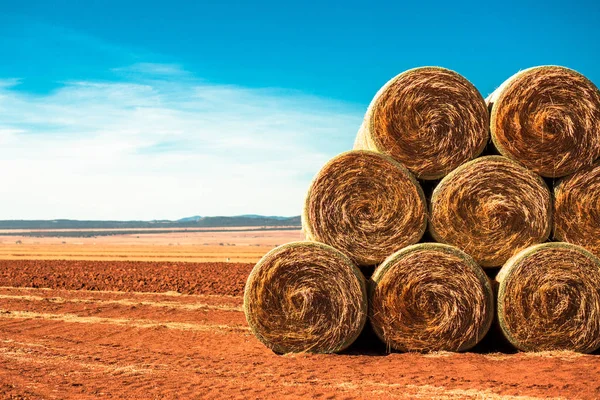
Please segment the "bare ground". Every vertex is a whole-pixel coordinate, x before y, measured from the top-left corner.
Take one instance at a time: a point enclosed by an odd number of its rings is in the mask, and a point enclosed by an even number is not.
[[[600,356],[569,353],[507,354],[492,352],[413,354],[387,354],[368,344],[369,336],[342,355],[275,355],[255,339],[248,330],[241,308],[243,285],[252,265],[223,263],[200,264],[139,262],[25,261],[0,261],[0,398],[25,399],[147,398],[151,399],[190,398],[316,398],[320,399],[423,398],[457,399],[470,398],[600,398]]]

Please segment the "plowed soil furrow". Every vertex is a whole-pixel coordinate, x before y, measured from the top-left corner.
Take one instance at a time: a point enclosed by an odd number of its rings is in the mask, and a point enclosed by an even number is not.
[[[198,265],[186,272],[178,267],[167,268],[161,263],[137,263],[133,266],[110,265],[102,262],[70,265],[67,261],[62,270],[45,263],[25,266],[17,283],[6,276],[17,274],[16,267],[9,273],[1,271],[0,312],[0,398],[53,399],[128,398],[295,398],[390,399],[423,398],[453,399],[474,398],[508,399],[571,398],[591,399],[600,397],[600,357],[567,353],[519,354],[436,353],[425,355],[419,354],[363,355],[357,347],[342,355],[275,355],[250,334],[241,311],[243,285],[250,266]],[[102,276],[126,274],[129,268],[144,276],[148,283],[155,276],[186,280],[202,271],[204,282],[217,282],[220,286],[213,290],[195,289],[193,280],[184,284],[194,295],[179,295],[157,284],[137,288],[134,279],[124,279],[118,288],[107,284],[94,290],[72,290],[89,275]],[[45,288],[11,287],[34,281],[44,275]],[[160,287],[160,293],[143,292],[150,287]]]
[[[119,291],[158,292],[172,291],[189,294],[242,295],[246,278],[252,268],[252,264],[219,263],[187,263],[119,261],[115,262],[105,261],[41,260],[0,260],[0,286],[53,288]]]

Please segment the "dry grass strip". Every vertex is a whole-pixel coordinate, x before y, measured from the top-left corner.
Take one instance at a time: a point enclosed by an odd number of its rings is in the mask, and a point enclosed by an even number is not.
[[[370,320],[377,335],[391,348],[403,351],[460,351],[469,349],[479,342],[487,332],[494,317],[494,296],[489,280],[484,272],[469,255],[454,247],[435,243],[424,243],[407,247],[389,257],[375,271],[371,279],[370,304]]]
[[[242,307],[229,306],[225,305],[216,305],[200,303],[193,303],[189,304],[173,302],[147,301],[138,301],[126,299],[112,300],[105,300],[93,298],[75,298],[67,299],[60,297],[49,297],[26,295],[8,295],[0,294],[0,299],[24,301],[43,301],[56,304],[77,303],[103,305],[141,306],[177,309],[189,311],[204,310],[213,310],[239,312],[243,311]]]
[[[557,242],[537,245],[524,250],[513,257],[505,264],[496,278],[499,284],[498,297],[498,314],[500,325],[507,339],[517,348],[526,351],[567,350],[588,353],[600,348],[600,259],[581,247],[566,243]]]
[[[173,322],[158,322],[150,320],[112,318],[81,316],[67,313],[63,314],[41,313],[25,311],[14,311],[0,310],[0,320],[5,319],[35,319],[57,321],[71,323],[94,324],[107,324],[146,329],[151,328],[162,328],[189,331],[202,331],[217,332],[221,331],[238,332],[247,332],[248,328],[240,326],[236,326],[208,324],[200,324]]]
[[[500,156],[489,156],[479,158],[463,165],[444,178],[435,189],[431,197],[430,231],[435,240],[458,247],[470,255],[483,267],[491,267],[500,266],[515,253],[531,245],[545,241],[550,236],[552,207],[550,192],[543,180],[536,174],[507,158]]]
[[[262,258],[252,271],[247,281],[244,299],[244,309],[249,326],[258,339],[277,353],[305,352],[324,353],[338,352],[346,348],[358,337],[365,323],[367,311],[367,297],[365,281],[362,274],[349,258],[330,246],[313,242],[293,242],[274,249]]]
[[[476,88],[467,80],[456,72],[438,67],[423,67],[405,71],[387,82],[376,94],[367,111],[362,125],[357,135],[354,148],[372,150],[387,154],[405,165],[420,179],[439,179],[463,163],[474,158],[482,152],[488,140],[489,120],[488,111],[484,100]]]
[[[503,154],[518,161],[543,176],[550,177],[561,177],[575,172],[580,169],[591,165],[600,155],[600,91],[592,82],[577,72],[567,68],[555,66],[542,66],[524,70],[514,75],[502,84],[488,99],[491,106],[491,129],[492,139],[497,149]]]
[[[423,192],[419,184],[408,170],[399,163],[388,157],[369,151],[350,151],[335,157],[326,164],[315,177],[307,194],[302,219],[303,228],[308,239],[328,244],[345,253],[358,265],[374,265],[381,262],[392,253],[408,245],[418,242],[426,229],[427,219],[427,208]]]

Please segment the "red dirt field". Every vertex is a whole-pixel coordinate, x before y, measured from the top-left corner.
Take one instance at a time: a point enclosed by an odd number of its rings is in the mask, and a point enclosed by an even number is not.
[[[155,292],[173,291],[186,294],[242,295],[246,279],[252,268],[253,264],[225,263],[206,263],[118,261],[32,260],[0,260],[0,286],[8,286],[96,290]]]
[[[367,338],[341,355],[275,355],[249,333],[241,307],[243,286],[252,265],[224,263],[110,262],[78,261],[18,261],[0,261],[0,399],[75,399],[108,398],[147,399],[230,398],[249,399],[262,398],[368,399],[417,398],[464,399],[600,398],[600,356],[565,353],[512,354],[480,353],[387,354],[364,345]]]

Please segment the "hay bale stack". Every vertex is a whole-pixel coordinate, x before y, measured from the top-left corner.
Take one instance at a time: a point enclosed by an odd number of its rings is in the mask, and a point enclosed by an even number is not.
[[[438,67],[423,67],[406,71],[395,77],[385,84],[374,97],[367,111],[362,125],[357,135],[354,148],[371,150],[387,154],[403,164],[420,179],[432,180],[442,177],[463,163],[474,158],[482,152],[488,140],[489,122],[488,112],[484,99],[475,87],[467,80],[456,72]]]
[[[583,247],[600,257],[600,162],[596,162],[594,166],[587,168],[561,180],[554,188],[554,239],[579,245]]]
[[[486,275],[470,256],[455,247],[433,243],[424,243],[408,247],[390,256],[375,271],[371,279],[372,283],[370,294],[370,321],[377,335],[391,348],[403,351],[436,351],[440,350],[461,351],[471,348],[485,336],[493,319],[494,297],[490,283]]]
[[[257,338],[277,353],[300,352],[334,353],[345,349],[358,337],[367,316],[366,280],[358,268],[371,272],[368,314],[375,333],[389,348],[404,351],[465,351],[479,342],[490,328],[494,313],[494,293],[483,268],[504,266],[498,276],[498,320],[507,339],[521,350],[574,350],[587,353],[600,347],[600,260],[577,243],[600,255],[600,90],[582,75],[567,68],[550,66],[527,69],[506,80],[485,102],[474,86],[458,73],[436,66],[409,70],[388,81],[373,98],[355,140],[354,150],[335,156],[317,173],[306,195],[301,223],[307,240],[278,247],[263,257],[250,274],[245,289],[244,308],[250,328]],[[490,130],[494,144],[502,155],[478,157],[487,145]],[[566,177],[554,187],[555,203],[543,177]],[[440,180],[439,184],[420,181],[431,195],[429,208],[419,180]],[[427,226],[435,243],[420,243]],[[546,243],[553,228],[558,243]]]
[[[436,241],[456,246],[470,255],[483,267],[491,267],[500,266],[515,253],[529,246],[545,241],[550,235],[552,209],[550,192],[542,178],[516,163],[502,156],[485,156],[467,163],[458,168],[443,179],[435,189],[431,197],[430,232]]]
[[[530,247],[517,254],[506,263],[496,278],[499,284],[498,297],[498,317],[501,328],[508,340],[517,348],[525,351],[568,350],[587,353],[600,348],[600,259],[581,247],[565,243],[547,243]]]
[[[367,295],[364,277],[350,259],[330,246],[312,242],[293,242],[273,249],[256,264],[247,281],[244,296],[244,310],[249,326],[256,337],[267,346],[277,353],[303,352],[324,353],[338,352],[348,347],[359,335],[366,321],[367,309]]]
[[[318,173],[309,188],[302,217],[302,223],[307,239],[329,244],[346,254],[359,265],[371,265],[378,264],[395,251],[419,241],[426,229],[427,219],[427,208],[423,192],[419,184],[405,167],[386,156],[368,151],[350,151],[333,158]]]
[[[491,109],[491,128],[492,140],[500,153],[521,163],[541,175],[547,177],[562,177],[589,166],[600,156],[600,92],[594,84],[582,75],[567,68],[555,66],[543,66],[528,69],[515,74],[500,86],[488,99]]]

